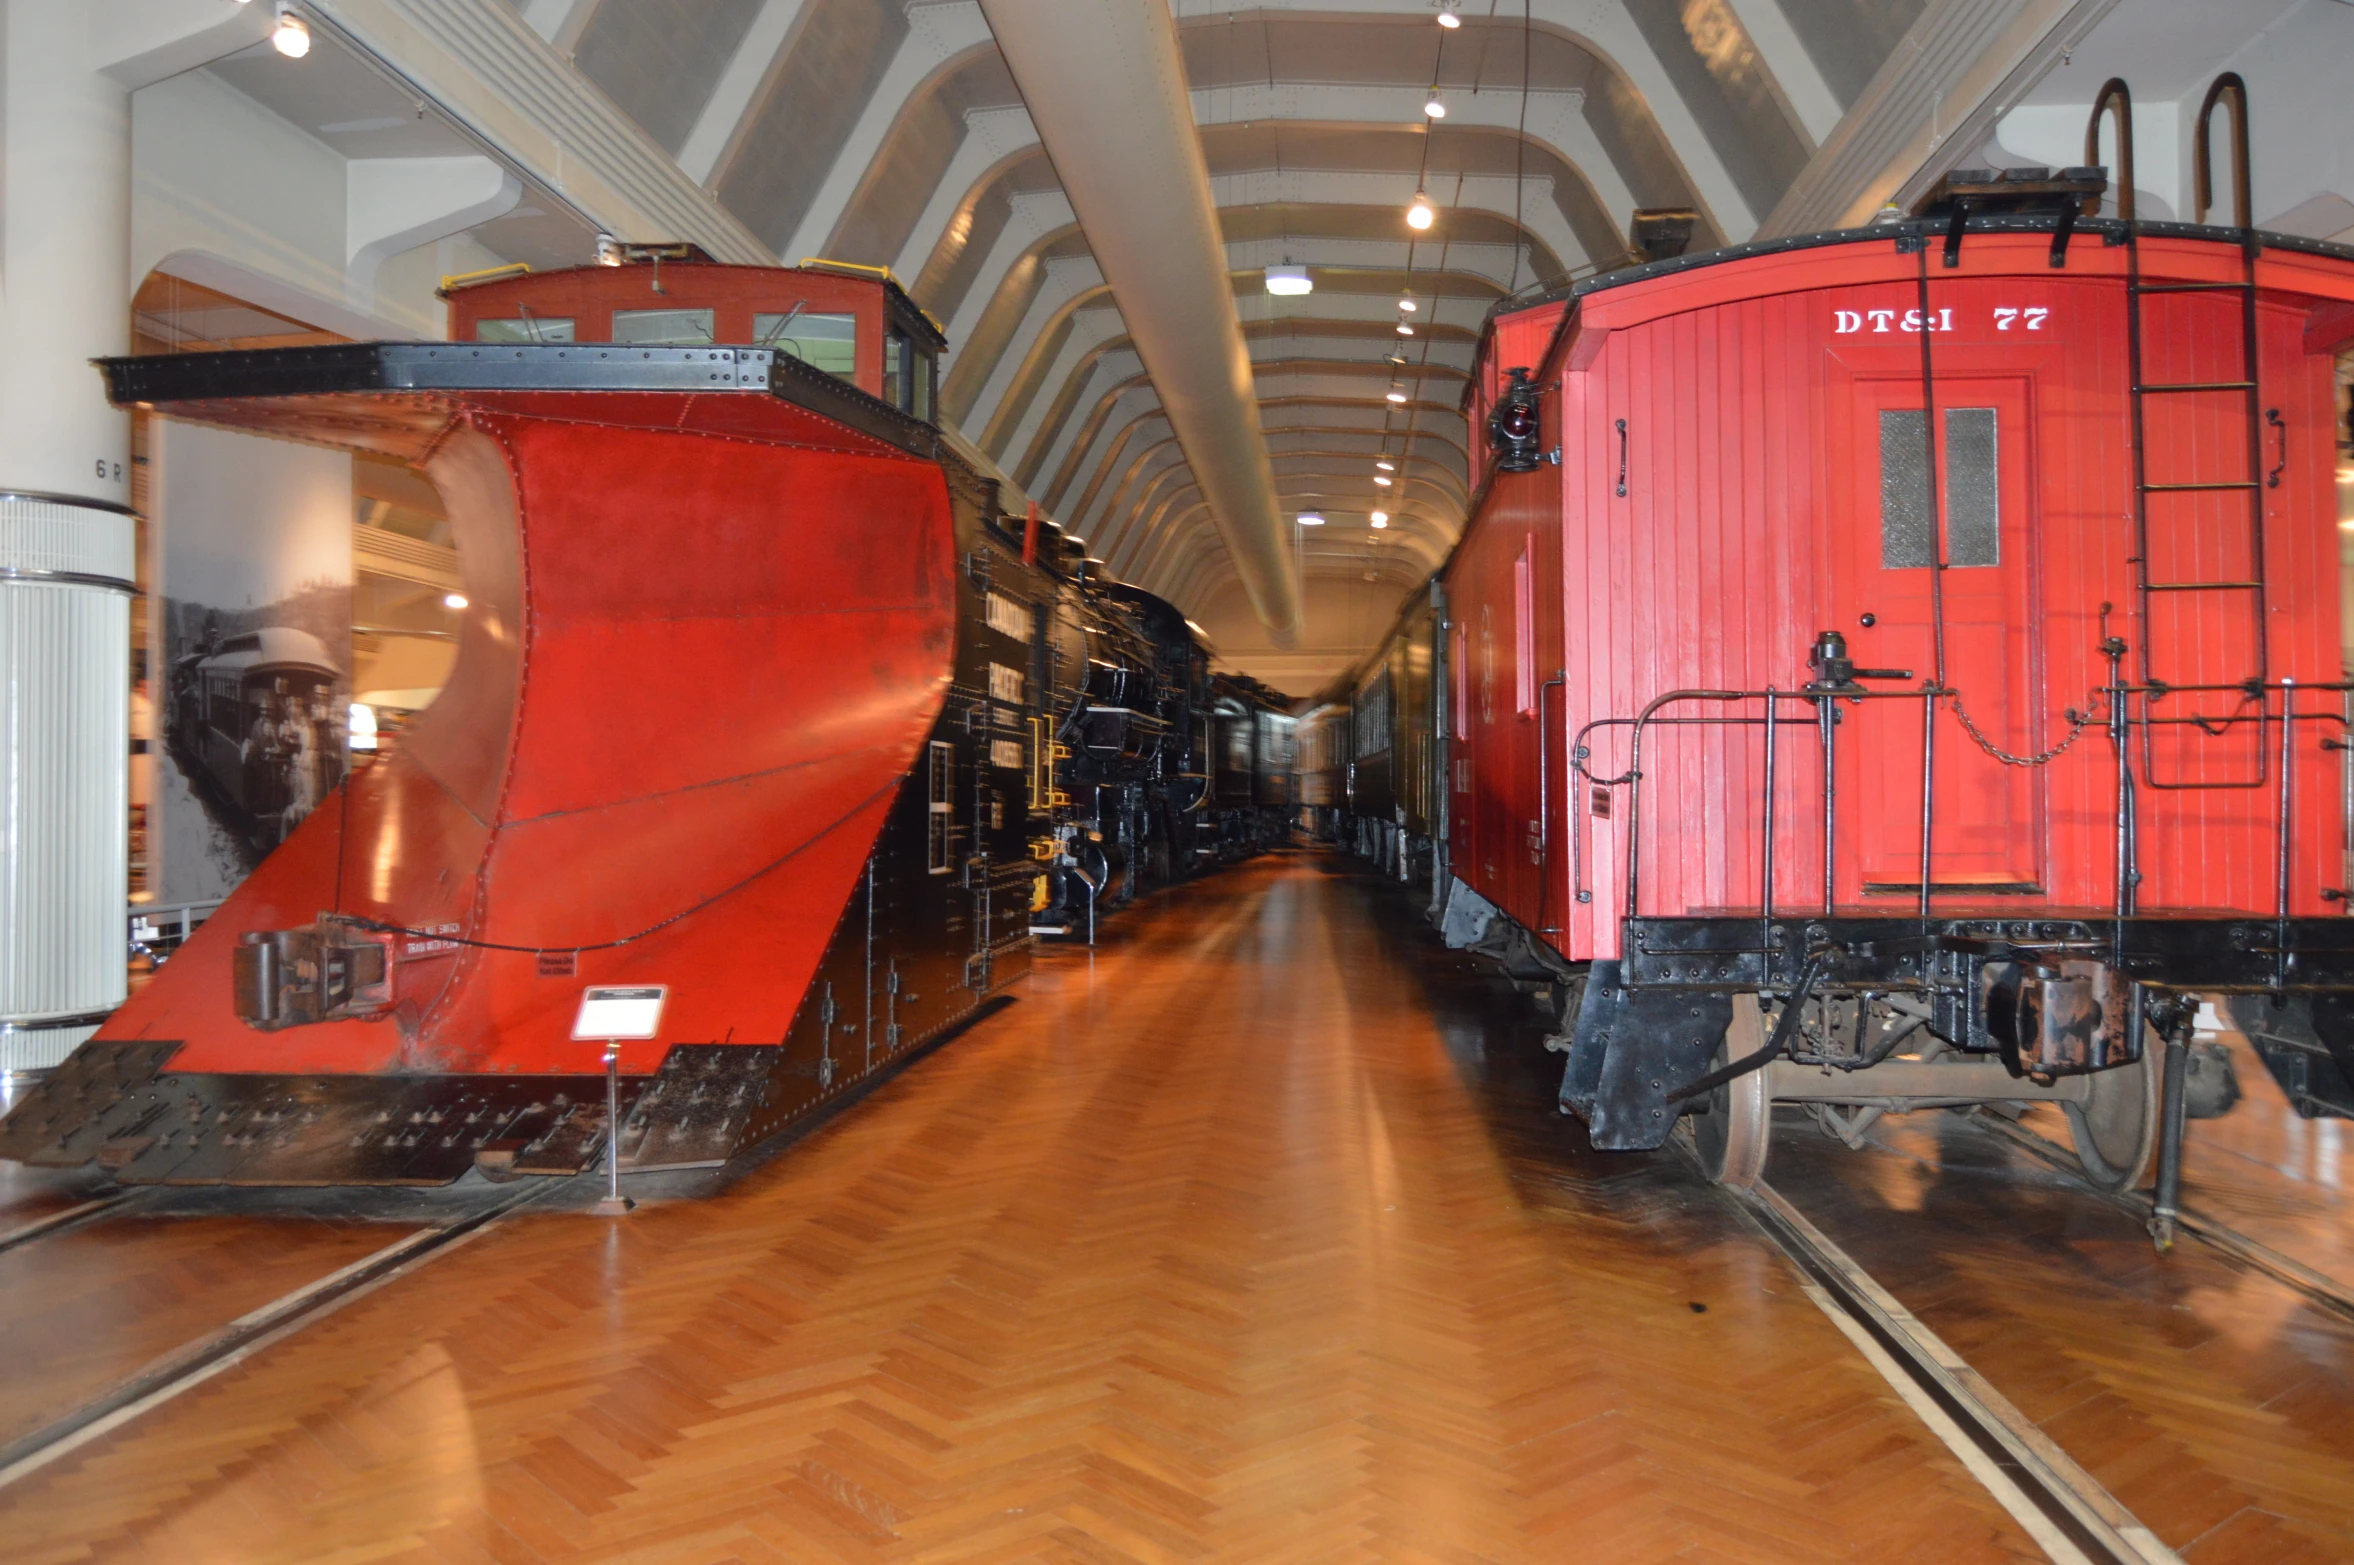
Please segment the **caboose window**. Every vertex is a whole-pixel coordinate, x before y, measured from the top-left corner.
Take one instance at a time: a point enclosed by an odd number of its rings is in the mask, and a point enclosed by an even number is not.
[[[1945,413],[1946,449],[1944,455],[1949,566],[1957,567],[1992,567],[2000,564],[2000,537],[1997,414],[1994,408],[1954,408]]]
[[[788,353],[815,368],[848,379],[855,372],[856,316],[849,314],[811,314],[806,312],[754,313],[754,343]]]
[[[704,309],[656,309],[614,312],[612,319],[612,341],[618,344],[684,346],[701,346],[715,342],[714,310]]]
[[[514,319],[485,319],[476,321],[475,341],[485,343],[562,343],[575,341],[575,319],[531,316]]]
[[[1945,410],[1945,439],[1942,457],[1949,568],[1990,567],[2000,564],[2000,534],[1997,414],[1993,408],[1953,408]],[[1880,412],[1881,500],[1884,569],[1928,568],[1934,563],[1935,520],[1928,502],[1923,413],[1918,409],[1893,409]]]

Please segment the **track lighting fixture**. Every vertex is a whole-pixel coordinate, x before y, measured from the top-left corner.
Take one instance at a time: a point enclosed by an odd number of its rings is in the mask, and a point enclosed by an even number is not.
[[[295,11],[289,0],[278,0],[276,7],[276,19],[270,41],[277,52],[290,59],[300,59],[308,54],[311,44],[311,37],[307,24]]]

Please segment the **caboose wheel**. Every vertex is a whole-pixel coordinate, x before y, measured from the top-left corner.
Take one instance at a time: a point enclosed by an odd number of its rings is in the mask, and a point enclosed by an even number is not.
[[[2159,1128],[2164,1046],[2153,1030],[2145,1033],[2141,1059],[2131,1064],[2093,1073],[2088,1078],[2088,1098],[2083,1102],[2065,1104],[2077,1156],[2088,1181],[2106,1191],[2120,1191],[2140,1185],[2148,1171]]]
[[[1704,1172],[1717,1184],[1747,1188],[1761,1179],[1768,1151],[1771,1111],[1767,1069],[1758,1069],[1735,1078],[1707,1094],[1707,1112],[1693,1116],[1695,1142]],[[1711,1068],[1755,1055],[1767,1042],[1759,1003],[1754,995],[1745,994],[1733,998],[1731,1022]]]

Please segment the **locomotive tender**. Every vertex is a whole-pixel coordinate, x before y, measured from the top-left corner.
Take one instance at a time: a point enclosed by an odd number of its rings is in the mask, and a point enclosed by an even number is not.
[[[1881,1112],[1981,1103],[2060,1102],[2088,1176],[2113,1189],[2143,1178],[2157,1146],[2164,1228],[2185,1113],[2220,1113],[2234,1094],[2226,1058],[2191,1041],[2199,1001],[2213,997],[2304,1113],[2354,1114],[2354,957],[2349,686],[2341,664],[2337,482],[2343,420],[2332,365],[2354,339],[2354,249],[2254,231],[2248,213],[2244,88],[2226,76],[2208,96],[2199,146],[2219,105],[2237,118],[2236,219],[2230,227],[2135,221],[2126,133],[2118,219],[2096,218],[2106,169],[1956,171],[1907,220],[1630,267],[1492,313],[1465,404],[1488,442],[1464,539],[1380,651],[1310,712],[1301,786],[1320,825],[1407,876],[1428,864],[1446,934],[1557,990],[1565,1020],[1562,1098],[1604,1150],[1658,1147],[1687,1112],[1710,1172],[1732,1183],[1759,1176],[1772,1103],[1798,1102],[1852,1144]],[[2100,103],[2122,125],[2125,87],[2112,82]]]
[[[450,685],[386,756],[321,804],[138,994],[0,1124],[0,1156],[62,1167],[97,1161],[125,1183],[443,1184],[477,1167],[494,1177],[573,1174],[600,1154],[607,1131],[600,1049],[569,1036],[583,986],[668,984],[661,1037],[620,1044],[623,1169],[711,1165],[807,1117],[971,1018],[1028,970],[1035,935],[1092,928],[1095,909],[1265,842],[1283,802],[1212,749],[1212,722],[1280,709],[1276,697],[1212,679],[1206,653],[1173,607],[1110,580],[1048,521],[1001,514],[997,485],[952,451],[930,418],[941,333],[887,277],[846,268],[718,266],[689,246],[615,247],[603,266],[452,282],[452,341],[114,359],[104,365],[116,401],[253,432],[394,456],[425,470],[450,507],[467,605]]]

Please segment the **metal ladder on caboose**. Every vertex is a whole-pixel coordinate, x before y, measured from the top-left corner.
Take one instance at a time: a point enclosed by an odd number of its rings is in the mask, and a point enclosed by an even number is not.
[[[2260,705],[2269,670],[2263,493],[2280,482],[2280,471],[2263,477],[2263,439],[2267,419],[2277,425],[2279,411],[2263,409],[2255,270],[2262,246],[2252,223],[2246,87],[2236,73],[2225,72],[2212,83],[2198,115],[2194,142],[2198,221],[2204,223],[2213,195],[2208,133],[2215,108],[2227,102],[2232,113],[2235,224],[2240,237],[2241,275],[2237,281],[2147,282],[2142,280],[2135,213],[2130,94],[2122,79],[2112,78],[2097,95],[2087,133],[2086,164],[2097,163],[2102,119],[2113,111],[2118,165],[2117,199],[2128,251],[2127,321],[2135,504],[2134,565],[2140,640],[2140,681],[2153,690],[2163,688],[2153,607],[2161,594],[2179,604],[2185,595],[2205,595],[2247,607],[2254,667],[2243,673],[2194,681],[2201,686],[2236,686],[2252,692]],[[2175,475],[2162,484],[2150,481],[2146,411],[2150,397],[2237,392],[2245,409],[2244,474],[2238,477]],[[2238,363],[2167,383],[2144,379],[2144,301],[2152,296],[2236,294],[2240,325]],[[2153,539],[2152,498],[2207,493],[2235,494],[2245,503],[2245,577],[2154,580],[2152,544],[2169,542],[2163,530],[2173,513],[2162,503],[2160,533]],[[2156,773],[2153,722],[2142,726],[2144,784],[2159,789],[2256,788],[2266,783],[2266,745],[2254,745],[2254,774],[2220,779],[2164,779]],[[2168,557],[2183,557],[2187,550],[2167,550]]]

